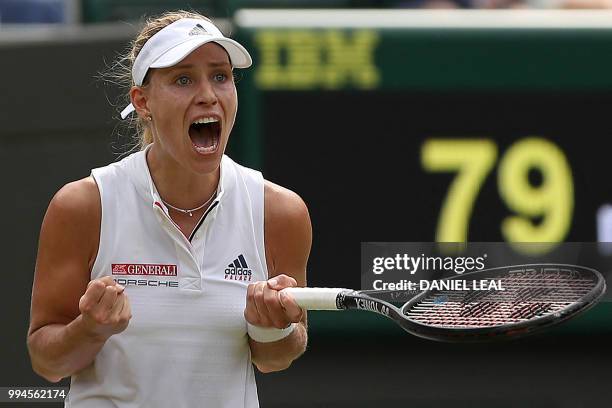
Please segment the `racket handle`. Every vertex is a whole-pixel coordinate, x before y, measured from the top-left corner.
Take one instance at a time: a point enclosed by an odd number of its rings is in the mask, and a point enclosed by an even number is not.
[[[341,292],[350,291],[349,289],[339,288],[312,288],[293,287],[284,289],[281,291],[291,295],[299,306],[308,310],[338,310],[336,299]]]

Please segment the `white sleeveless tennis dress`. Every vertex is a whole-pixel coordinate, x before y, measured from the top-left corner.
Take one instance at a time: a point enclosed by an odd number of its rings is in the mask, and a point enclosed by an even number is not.
[[[222,160],[220,181],[217,196],[189,239],[185,238],[170,218],[151,178],[146,161],[146,151],[130,155],[119,162],[91,171],[101,193],[102,217],[99,251],[91,275],[92,279],[111,275],[119,283],[125,286],[131,305],[133,316],[126,331],[109,338],[91,366],[72,376],[71,387],[65,406],[73,408],[134,408],[259,407],[244,315],[246,288],[249,283],[267,279],[264,243],[264,185],[261,173],[240,166],[225,155]]]

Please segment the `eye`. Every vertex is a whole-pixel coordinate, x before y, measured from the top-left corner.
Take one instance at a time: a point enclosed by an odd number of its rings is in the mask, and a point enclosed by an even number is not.
[[[218,82],[223,82],[227,79],[227,75],[223,73],[218,73],[214,75],[214,80]]]
[[[175,82],[177,85],[184,86],[191,84],[191,80],[189,77],[185,76],[180,76]]]

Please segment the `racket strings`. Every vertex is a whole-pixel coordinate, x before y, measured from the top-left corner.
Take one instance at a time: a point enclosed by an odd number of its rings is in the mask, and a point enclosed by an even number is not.
[[[515,323],[558,312],[580,299],[593,288],[594,281],[574,273],[560,273],[558,269],[548,273],[541,271],[534,273],[520,273],[488,278],[501,281],[504,290],[493,290],[433,291],[425,298],[408,309],[404,309],[403,313],[410,319],[416,322],[434,326],[463,328],[468,327],[484,327]]]
[[[409,319],[424,324],[447,327],[481,327],[494,326],[511,323],[517,323],[534,317],[547,315],[563,309],[568,305],[565,303],[539,304],[530,304],[511,306],[508,304],[498,303],[496,309],[485,311],[481,310],[480,314],[472,313],[466,313],[464,309],[459,307],[453,308],[447,307],[443,310],[439,309],[432,313],[428,313],[432,310],[422,310],[414,309],[405,313]]]
[[[531,318],[544,315],[552,309],[552,303],[531,303],[529,304],[525,304],[513,310],[510,316],[513,319],[531,319]]]
[[[515,299],[516,303],[524,302],[539,298],[543,298],[548,295],[551,295],[557,292],[561,288],[543,287],[537,288],[521,288],[517,291]]]
[[[488,291],[469,291],[464,295],[463,300],[464,303],[469,303],[476,302],[482,299],[490,294]]]
[[[498,304],[494,302],[478,302],[478,303],[463,305],[460,312],[460,317],[474,317],[476,318],[488,315],[489,314],[494,313],[498,306]]]

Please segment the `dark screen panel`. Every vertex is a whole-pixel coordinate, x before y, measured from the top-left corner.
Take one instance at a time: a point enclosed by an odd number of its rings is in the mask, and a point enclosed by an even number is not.
[[[360,241],[434,241],[442,205],[457,172],[428,172],[422,165],[422,146],[427,139],[489,139],[497,148],[497,158],[475,194],[471,213],[467,220],[467,240],[472,241],[501,241],[509,239],[501,233],[502,221],[518,212],[501,197],[498,176],[499,166],[511,147],[530,137],[536,137],[556,146],[565,157],[570,168],[573,191],[565,191],[572,197],[567,230],[560,238],[566,241],[593,241],[597,239],[596,213],[600,206],[612,200],[612,183],[608,182],[608,156],[606,140],[611,132],[607,119],[612,103],[612,93],[421,93],[376,91],[372,92],[264,92],[262,129],[266,177],[299,193],[309,206],[315,233],[309,280],[311,285],[358,285]],[[517,179],[537,189],[544,182],[542,173],[536,166],[526,175],[516,174]],[[526,216],[536,228],[550,213],[544,212],[540,215]],[[551,192],[550,201],[566,199]],[[343,270],[341,275],[329,272]]]

